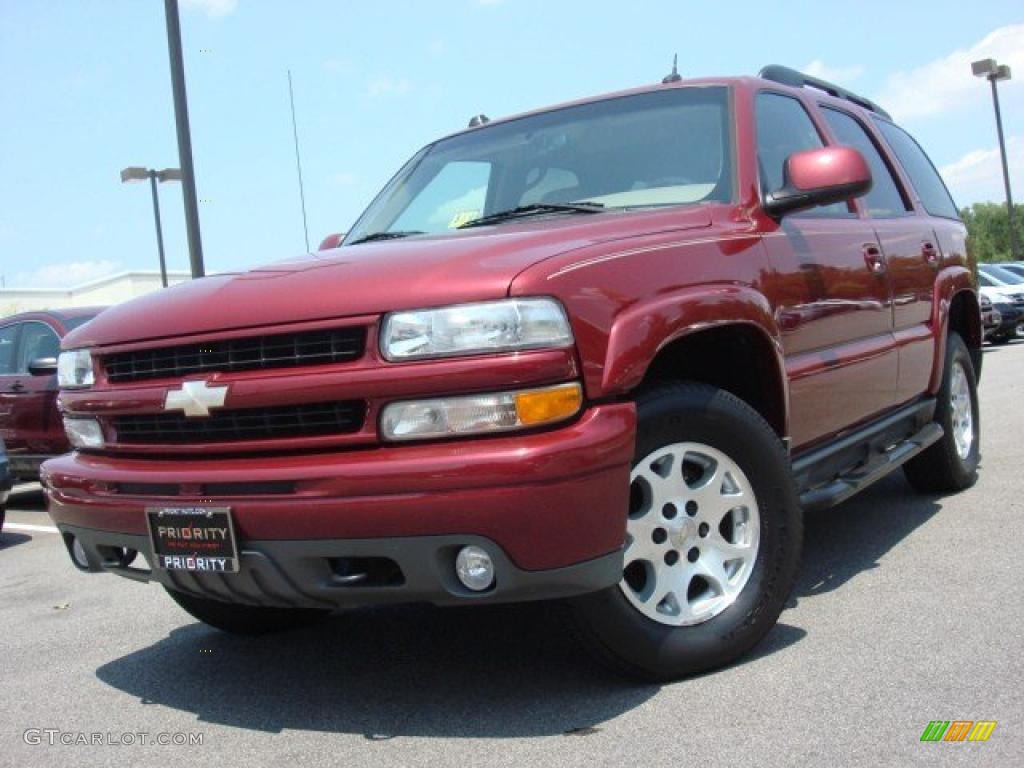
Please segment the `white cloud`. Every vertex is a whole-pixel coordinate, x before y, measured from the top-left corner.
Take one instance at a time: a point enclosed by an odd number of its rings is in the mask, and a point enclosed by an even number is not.
[[[911,70],[896,72],[888,77],[875,100],[902,121],[928,117],[967,105],[989,97],[989,91],[986,84],[971,74],[970,63],[979,59],[992,58],[1020,72],[1024,71],[1024,24],[999,27],[969,48],[959,49],[946,56]],[[1017,88],[1020,80],[1001,83],[1000,88],[1006,87]]]
[[[108,260],[88,260],[84,261],[51,264],[41,266],[31,272],[22,272],[17,274],[12,282],[13,286],[24,288],[39,289],[67,288],[112,274],[120,268],[120,263]]]
[[[841,85],[858,79],[864,73],[864,66],[854,65],[847,67],[835,67],[828,65],[820,59],[816,59],[803,67],[801,71],[809,75]]]
[[[430,42],[427,48],[428,54],[433,58],[438,58],[444,55],[447,51],[447,45],[446,40],[438,39]]]
[[[353,63],[347,59],[333,58],[329,58],[323,62],[323,68],[327,71],[334,74],[348,74],[354,71],[355,68]]]
[[[938,168],[959,207],[979,202],[995,201],[1000,202],[1005,201],[1005,194],[1000,156],[998,147],[972,150],[956,161]],[[1024,136],[1012,136],[1007,142],[1007,154],[1009,162],[1011,185],[1016,179],[1020,188],[1019,180],[1024,177]]]
[[[184,7],[204,12],[209,18],[217,18],[226,16],[233,12],[237,6],[237,0],[183,0]]]
[[[412,85],[409,80],[402,78],[394,78],[386,74],[375,77],[367,85],[367,92],[374,97],[379,97],[405,94],[411,90]]]

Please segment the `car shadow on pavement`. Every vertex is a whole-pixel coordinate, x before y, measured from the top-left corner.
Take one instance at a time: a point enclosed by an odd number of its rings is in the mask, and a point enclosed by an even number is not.
[[[27,511],[46,511],[46,500],[41,487],[37,484],[33,483],[31,484],[17,485],[11,492],[7,504],[7,509],[15,509]]]
[[[582,733],[639,706],[657,693],[661,686],[630,681],[608,672],[591,660],[569,631],[560,606],[547,603],[455,609],[413,606],[366,609],[336,615],[322,625],[285,634],[251,639],[232,637],[197,624],[184,625],[159,642],[101,666],[96,673],[101,681],[149,703],[194,713],[200,721],[270,732],[292,729],[358,734],[377,741],[397,737],[524,737]],[[746,664],[793,644],[807,633],[781,624],[741,663]]]
[[[318,626],[279,635],[248,639],[229,636],[195,623],[173,630],[166,638],[101,666],[96,672],[98,679],[147,703],[194,713],[200,721],[269,732],[291,729],[360,734],[377,741],[398,737],[526,737],[581,733],[639,706],[657,693],[661,686],[632,682],[608,672],[591,660],[568,628],[562,607],[551,602],[516,605],[440,609],[429,606],[382,607],[339,614]],[[880,559],[941,509],[938,497],[918,496],[898,473],[834,510],[807,516],[804,565],[791,603],[838,589],[859,573],[878,567]],[[756,648],[733,667],[740,668],[799,642],[807,631],[785,623],[783,619]],[[677,685],[698,685],[699,678]]]
[[[5,530],[0,533],[0,551],[11,548],[18,545],[32,541],[32,536]]]
[[[858,574],[878,567],[881,558],[941,510],[941,496],[921,495],[912,489],[898,470],[850,500],[832,509],[807,515],[805,519],[804,557],[800,577],[788,607],[794,606],[797,600],[830,592],[839,588]]]

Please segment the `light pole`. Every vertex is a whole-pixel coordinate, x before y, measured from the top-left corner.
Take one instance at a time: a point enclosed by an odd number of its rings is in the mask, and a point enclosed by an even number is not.
[[[180,169],[172,168],[164,169],[160,171],[141,167],[127,167],[120,172],[122,184],[149,179],[151,187],[155,225],[157,239],[162,285],[166,288],[168,284],[165,255],[157,189],[157,182],[180,181],[182,177]]]
[[[984,59],[972,63],[972,73],[976,76],[985,78],[990,82],[993,100],[1006,197],[1011,254],[1014,260],[1021,260],[1021,253],[1014,222],[1014,213],[1006,149],[1005,145],[997,87],[997,81],[1011,79],[1011,71],[1008,65],[998,65],[994,59]]]
[[[185,219],[192,277],[197,278],[205,276],[205,271],[199,223],[198,207],[191,144],[179,17],[177,0],[164,0],[167,37],[180,166],[179,177],[182,183]]]

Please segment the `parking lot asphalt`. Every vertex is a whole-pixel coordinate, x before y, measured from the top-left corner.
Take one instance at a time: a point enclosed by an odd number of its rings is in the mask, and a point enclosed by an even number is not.
[[[157,586],[75,572],[50,524],[38,486],[21,486],[12,496],[0,554],[0,765],[204,765],[497,766],[937,765],[1008,766],[1024,764],[1024,598],[1020,522],[1024,515],[1024,343],[986,349],[981,394],[983,426],[981,479],[975,488],[954,497],[919,496],[896,474],[836,509],[809,517],[802,577],[778,625],[754,653],[728,669],[669,685],[647,685],[623,680],[595,665],[566,633],[559,611],[549,604],[445,610],[419,606],[367,610],[338,615],[317,628],[258,639],[235,639],[193,622]],[[930,720],[994,720],[999,723],[986,743],[921,743],[921,735]],[[201,746],[140,744],[162,733],[203,734]],[[119,743],[85,746],[80,735]]]

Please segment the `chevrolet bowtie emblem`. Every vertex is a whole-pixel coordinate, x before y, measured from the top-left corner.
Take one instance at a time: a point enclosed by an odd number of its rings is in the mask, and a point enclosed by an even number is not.
[[[168,391],[165,398],[164,411],[181,410],[186,417],[196,417],[209,416],[211,409],[224,406],[229,386],[208,386],[205,381],[191,381],[183,383],[181,389]]]

